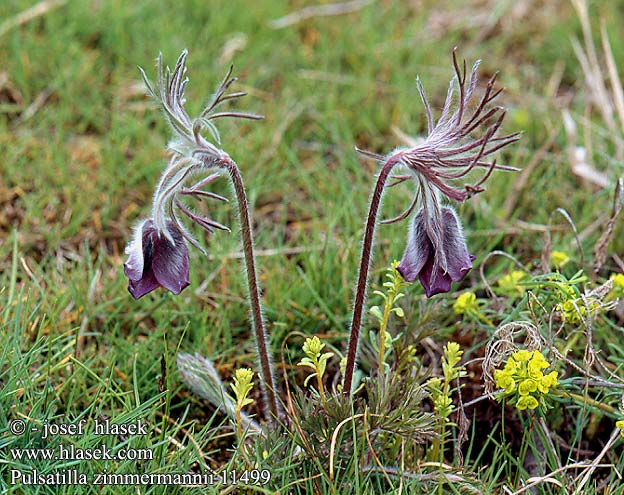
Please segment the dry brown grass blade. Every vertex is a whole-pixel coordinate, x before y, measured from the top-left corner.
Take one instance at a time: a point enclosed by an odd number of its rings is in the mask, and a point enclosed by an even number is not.
[[[312,6],[306,7],[270,22],[270,26],[274,29],[281,29],[301,22],[310,18],[322,16],[323,17],[341,15],[354,12],[373,2],[373,0],[352,0],[344,2]]]
[[[616,220],[622,209],[624,202],[624,178],[620,178],[617,182],[614,192],[612,211],[603,233],[597,242],[594,247],[594,272],[599,272],[602,268],[606,260],[607,247],[613,236]]]
[[[457,422],[458,428],[457,439],[455,443],[455,453],[457,460],[458,467],[463,467],[464,463],[464,457],[462,447],[465,442],[469,440],[468,430],[470,429],[471,421],[465,413],[465,407],[461,395],[461,389],[458,385],[459,397],[459,406],[457,414]]]
[[[618,116],[622,133],[624,133],[624,93],[611,47],[608,37],[604,20],[603,19],[601,26],[601,31],[602,45],[606,63],[616,112]]]
[[[556,475],[572,469],[586,469],[593,465],[581,462],[567,465],[555,470],[545,476],[529,478],[527,485],[516,491],[513,491],[506,487],[504,489],[506,494],[513,495],[520,495],[527,492],[533,492],[538,485],[545,483],[554,483],[561,487],[561,483],[553,478]],[[596,464],[595,467],[614,467],[610,464]],[[568,493],[566,490],[562,493]]]
[[[348,423],[365,415],[363,413],[359,413],[348,417],[340,422],[336,427],[333,432],[331,437],[329,457],[329,477],[331,482],[333,483],[335,476],[334,460],[336,449],[337,438],[340,430]]]
[[[602,73],[592,35],[588,9],[586,0],[572,0],[582,27],[584,48],[577,40],[572,40],[573,47],[584,73],[587,85],[594,95],[598,109],[601,113],[607,127],[611,130],[615,130],[615,122],[613,118],[612,108],[609,96]]]
[[[578,177],[603,189],[607,187],[609,183],[608,176],[605,172],[596,169],[591,160],[591,143],[586,139],[585,146],[577,145],[577,125],[567,109],[562,110],[562,117],[568,141],[567,152],[571,170]]]
[[[572,0],[573,5],[577,12],[583,34],[583,45],[576,39],[572,39],[572,46],[583,71],[587,88],[590,94],[586,106],[586,119],[590,122],[591,109],[595,108],[600,114],[605,125],[612,137],[612,141],[616,149],[615,158],[621,161],[624,156],[624,146],[621,137],[624,132],[624,93],[608,38],[604,21],[601,26],[602,53],[599,54],[594,44],[587,0]],[[590,133],[586,127],[586,141],[587,156],[591,157]]]
[[[0,37],[12,29],[20,26],[40,16],[44,15],[50,11],[67,3],[67,0],[44,0],[35,5],[4,21],[0,26]]]
[[[578,495],[583,493],[583,489],[586,484],[590,480],[593,473],[598,467],[603,466],[601,462],[604,456],[609,452],[611,448],[619,439],[621,435],[619,428],[615,428],[609,440],[600,453],[596,458],[589,466],[586,471],[581,481],[576,485],[576,489],[573,495]],[[615,467],[612,465],[606,465],[609,467]]]

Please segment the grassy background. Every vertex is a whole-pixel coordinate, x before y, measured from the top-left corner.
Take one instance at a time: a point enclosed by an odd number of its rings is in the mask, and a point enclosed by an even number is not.
[[[263,122],[223,122],[220,127],[224,147],[242,167],[253,209],[265,308],[275,350],[289,331],[324,334],[339,352],[344,348],[364,214],[376,165],[355,156],[354,145],[385,154],[400,143],[393,127],[415,136],[424,131],[424,116],[414,82],[419,74],[435,108],[441,107],[451,73],[451,49],[456,46],[469,63],[481,57],[483,78],[498,70],[507,89],[501,100],[509,110],[505,131],[525,130],[521,142],[507,150],[498,161],[523,168],[553,132],[556,139],[523,186],[509,215],[504,201],[517,187],[514,174],[499,174],[489,182],[488,191],[459,208],[477,264],[493,249],[502,249],[528,264],[539,259],[544,228],[554,208],[566,208],[581,232],[600,220],[611,203],[611,190],[591,187],[570,172],[560,108],[569,107],[575,119],[581,117],[586,101],[581,72],[569,39],[580,36],[579,20],[568,1],[376,1],[349,15],[310,19],[282,29],[273,29],[269,22],[307,4],[302,1],[71,1],[0,35],[0,465],[0,474],[15,466],[6,457],[9,447],[45,445],[37,434],[14,437],[5,429],[8,420],[24,416],[34,423],[85,418],[148,418],[153,428],[149,437],[133,440],[133,446],[154,446],[158,458],[142,467],[146,471],[184,471],[198,461],[200,447],[218,466],[233,438],[223,436],[222,417],[187,391],[175,369],[176,351],[199,352],[215,361],[226,379],[235,367],[254,364],[236,235],[219,234],[205,241],[211,258],[191,252],[191,287],[177,298],[160,291],[135,302],[126,291],[123,250],[136,220],[149,215],[151,193],[166,159],[163,149],[170,133],[152,104],[145,99],[136,65],[153,75],[154,59],[160,50],[170,66],[184,47],[189,49],[188,105],[192,115],[206,101],[231,63],[247,96],[239,107],[267,116]],[[424,303],[420,288],[410,288],[408,319],[415,326],[426,311],[442,311],[440,342],[457,331],[449,297]],[[406,224],[381,227],[374,267],[378,280],[388,261],[402,256]],[[624,62],[624,45],[615,42],[621,26],[624,2],[592,3],[590,13],[595,26],[604,17],[617,61]],[[614,160],[610,139],[598,121],[592,129],[594,163],[613,178],[622,174],[622,163]],[[32,5],[30,0],[0,2],[0,24]],[[396,190],[385,199],[388,217],[409,202],[409,190]],[[209,205],[211,216],[234,227],[237,220],[230,205]],[[555,247],[579,257],[569,228],[555,236]],[[507,260],[490,261],[486,270],[493,278],[509,269]],[[24,491],[0,482],[0,489],[16,493],[61,493],[52,487]],[[589,229],[582,239],[588,253],[601,231]],[[624,252],[621,225],[610,250]],[[89,435],[70,439],[83,448],[98,440]],[[476,269],[462,285],[482,287]],[[95,462],[78,466],[87,471],[100,471],[103,465]],[[61,467],[41,462],[40,470],[57,470]],[[201,492],[174,487],[168,493]],[[228,193],[225,183],[217,183],[216,192]],[[135,471],[131,463],[114,469]],[[105,486],[99,493],[121,493]],[[140,493],[160,493],[157,486]],[[287,359],[296,359],[298,344]]]

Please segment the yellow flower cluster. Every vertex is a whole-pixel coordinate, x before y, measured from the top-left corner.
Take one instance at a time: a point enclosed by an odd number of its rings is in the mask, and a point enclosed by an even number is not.
[[[230,386],[235,394],[237,406],[239,410],[248,405],[254,403],[253,399],[248,398],[248,395],[252,389],[254,384],[252,381],[254,373],[250,368],[240,368],[235,371],[233,382]]]
[[[453,306],[454,312],[459,315],[466,314],[479,311],[477,304],[476,296],[474,292],[464,292],[458,297]]]
[[[515,294],[524,295],[525,288],[519,284],[520,281],[527,277],[527,273],[523,271],[519,270],[515,270],[498,280],[498,285],[502,292],[510,296]]]
[[[616,422],[616,427],[620,429],[621,436],[624,437],[624,420],[620,420]]]
[[[503,396],[509,396],[514,395],[513,401],[519,410],[534,409],[538,407],[543,396],[549,393],[550,389],[558,385],[558,371],[553,371],[545,375],[543,370],[548,368],[549,364],[540,351],[518,350],[510,357],[502,370],[496,370],[494,374],[496,387],[504,389]]]
[[[591,299],[586,303],[582,298],[578,298],[574,299],[569,299],[564,302],[559,304],[558,308],[562,315],[565,322],[572,323],[577,323],[587,318],[587,312],[588,306],[591,317],[595,316],[600,311],[600,304],[597,300]]]
[[[558,251],[554,250],[551,254],[550,262],[551,260],[551,265],[558,269],[563,268],[567,264],[568,264],[571,258],[564,251]]]
[[[610,278],[613,284],[611,291],[614,297],[620,298],[624,298],[624,274],[619,273],[617,274],[613,274]]]

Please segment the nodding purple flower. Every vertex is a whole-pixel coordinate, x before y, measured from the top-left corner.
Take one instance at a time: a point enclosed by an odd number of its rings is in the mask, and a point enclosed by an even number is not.
[[[129,280],[128,290],[136,300],[159,287],[163,287],[176,295],[189,285],[189,255],[187,245],[181,233],[171,221],[167,226],[168,232],[173,242],[158,232],[151,220],[145,220],[138,225],[133,239],[125,250],[128,258],[124,266],[124,272]]]
[[[403,213],[381,223],[391,223],[407,219],[419,205],[411,226],[404,255],[397,269],[406,280],[413,281],[419,277],[428,297],[451,290],[451,282],[460,280],[471,270],[474,257],[469,253],[463,236],[461,224],[453,209],[441,204],[441,198],[462,202],[472,195],[483,191],[482,185],[495,170],[518,170],[512,167],[497,165],[495,160],[488,162],[488,157],[505,146],[519,139],[519,133],[496,136],[506,113],[499,107],[487,108],[502,90],[493,90],[496,76],[490,79],[483,95],[472,111],[467,110],[477,86],[478,62],[474,64],[468,82],[466,62],[461,70],[453,51],[455,76],[450,83],[446,99],[440,118],[435,122],[421,83],[417,79],[417,87],[424,105],[428,124],[427,137],[421,142],[409,139],[409,147],[396,150],[386,156],[362,150],[358,151],[383,163],[374,186],[365,227],[357,284],[355,294],[343,387],[345,395],[351,395],[360,333],[362,325],[377,218],[385,188],[410,180],[416,185],[413,201]],[[474,170],[486,171],[475,183],[458,186],[457,182]],[[472,136],[482,125],[486,131],[479,139]],[[406,175],[392,175],[396,167],[407,171]],[[459,91],[458,98],[454,98],[456,85]],[[387,185],[389,177],[397,180]]]
[[[184,198],[211,199],[224,201],[228,199],[201,188],[222,175],[228,176],[231,181],[238,210],[251,319],[261,371],[267,417],[271,422],[281,415],[274,382],[271,353],[263,318],[258,279],[255,264],[252,223],[243,180],[237,164],[220,146],[220,137],[214,123],[218,118],[235,117],[256,120],[263,118],[254,114],[229,111],[216,111],[220,105],[246,95],[244,92],[227,92],[237,78],[231,77],[232,66],[211,99],[199,116],[191,120],[185,108],[184,90],[188,81],[185,77],[187,52],[183,50],[172,72],[167,66],[163,72],[162,55],[157,58],[158,79],[153,86],[141,68],[141,73],[149,95],[157,100],[175,136],[168,146],[171,158],[154,192],[151,219],[140,222],[134,239],[126,249],[129,257],[124,269],[129,279],[129,290],[136,299],[161,285],[177,294],[187,286],[189,267],[187,241],[204,252],[201,246],[178,219],[178,215],[184,215],[210,234],[216,229],[229,231],[228,227],[196,213],[184,202]],[[202,134],[207,129],[216,145],[206,139]],[[195,185],[187,187],[188,182],[198,175],[200,179]]]
[[[471,269],[475,256],[469,253],[465,242],[460,222],[454,210],[443,206],[439,212],[441,231],[432,231],[427,224],[427,216],[423,208],[414,217],[405,252],[397,270],[406,281],[413,282],[418,278],[425,289],[427,298],[439,293],[450,291],[452,281],[459,282]],[[438,251],[433,248],[436,244],[442,247]]]
[[[226,93],[228,89],[237,79],[231,76],[231,68],[208,105],[196,119],[191,119],[185,109],[184,91],[188,80],[185,76],[187,52],[185,49],[179,58],[173,71],[168,67],[163,71],[161,55],[157,60],[158,79],[155,86],[150,82],[144,72],[140,69],[149,95],[158,101],[174,133],[174,139],[167,145],[171,158],[159,181],[153,196],[152,215],[150,219],[140,221],[134,238],[126,250],[128,257],[124,270],[129,279],[129,290],[136,299],[161,286],[177,294],[188,285],[188,241],[204,253],[204,249],[179,220],[178,215],[182,214],[200,226],[210,235],[216,229],[229,231],[228,227],[196,213],[181,200],[186,197],[227,201],[227,199],[202,188],[219,177],[223,171],[221,164],[231,159],[227,153],[203,137],[200,132],[206,128],[212,135],[215,142],[220,143],[220,136],[212,120],[223,117],[241,117],[255,120],[262,117],[252,114],[233,112],[215,112],[216,108],[224,102],[246,95],[242,92]],[[188,188],[187,183],[196,176],[201,176],[200,181]]]
[[[390,223],[405,219],[419,206],[410,228],[407,246],[398,270],[406,280],[413,281],[419,277],[428,297],[441,292],[449,292],[452,281],[459,281],[470,271],[474,257],[469,254],[463,235],[461,222],[451,207],[442,206],[441,198],[461,202],[484,190],[482,186],[494,170],[516,171],[513,167],[498,165],[495,160],[488,162],[487,157],[509,144],[518,140],[520,133],[496,136],[506,114],[499,106],[490,107],[490,103],[499,95],[502,89],[494,90],[495,74],[488,82],[483,95],[472,111],[468,109],[477,86],[478,60],[473,66],[468,80],[465,60],[461,69],[453,52],[453,59],[456,76],[450,82],[445,103],[440,118],[434,122],[430,106],[421,83],[417,79],[417,87],[425,108],[428,125],[428,136],[421,142],[410,140],[410,147],[396,150],[386,157],[363,151],[366,155],[400,167],[409,172],[404,175],[392,175],[397,180],[387,187],[391,187],[410,179],[417,185],[412,204],[400,215],[382,223]],[[456,183],[472,172],[480,169],[485,171],[475,183],[460,186]],[[481,126],[485,126],[485,133],[479,138],[471,137]],[[453,97],[457,86],[459,97]]]

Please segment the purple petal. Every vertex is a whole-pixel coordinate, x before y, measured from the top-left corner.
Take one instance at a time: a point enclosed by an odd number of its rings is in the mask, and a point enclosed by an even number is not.
[[[401,261],[397,267],[397,270],[406,281],[410,282],[414,282],[423,268],[432,256],[432,246],[429,237],[427,236],[424,224],[424,213],[422,209],[415,215],[411,228],[409,232],[407,245]]]
[[[175,294],[179,294],[189,283],[189,262],[188,249],[182,233],[172,221],[167,223],[168,232],[174,240],[173,244],[155,229],[151,220],[146,220],[137,226],[133,239],[126,248],[128,259],[124,266],[124,272],[129,278],[128,290],[136,300],[137,299],[161,286],[169,290]]]
[[[406,281],[413,282],[418,278],[423,286],[428,298],[439,293],[451,291],[451,282],[461,280],[471,269],[474,256],[468,253],[460,222],[452,208],[445,207],[440,210],[440,221],[433,226],[438,230],[430,234],[440,239],[440,247],[436,249],[426,228],[425,212],[422,208],[414,218],[408,238],[407,248],[397,269]]]
[[[145,234],[145,230],[150,228],[152,224],[150,220],[144,220],[136,226],[132,241],[126,247],[125,252],[128,256],[128,258],[124,265],[124,274],[132,281],[139,281],[143,275],[145,263],[143,248],[143,242]]]
[[[432,272],[434,261],[433,256],[430,256],[419,275],[419,279],[425,291],[427,297],[431,297],[436,294],[450,291],[451,287],[451,276],[443,271],[440,267],[435,271],[435,275],[432,279]]]
[[[156,279],[154,275],[153,271],[149,270],[148,272],[143,275],[143,277],[137,280],[130,280],[128,285],[128,289],[131,295],[136,299],[138,299],[144,295],[148,293],[161,286]]]
[[[163,236],[159,236],[155,233],[153,237],[153,245],[154,249],[151,267],[156,280],[162,286],[177,295],[186,287],[190,284],[189,279],[189,255],[186,243],[182,234],[172,222],[169,222],[167,226],[169,231],[175,242],[175,246]]]
[[[472,261],[474,258],[468,251],[463,234],[460,222],[453,210],[449,208],[442,208],[443,242],[446,259],[447,268],[447,272],[451,280],[456,282],[464,278],[468,272],[472,269]]]

